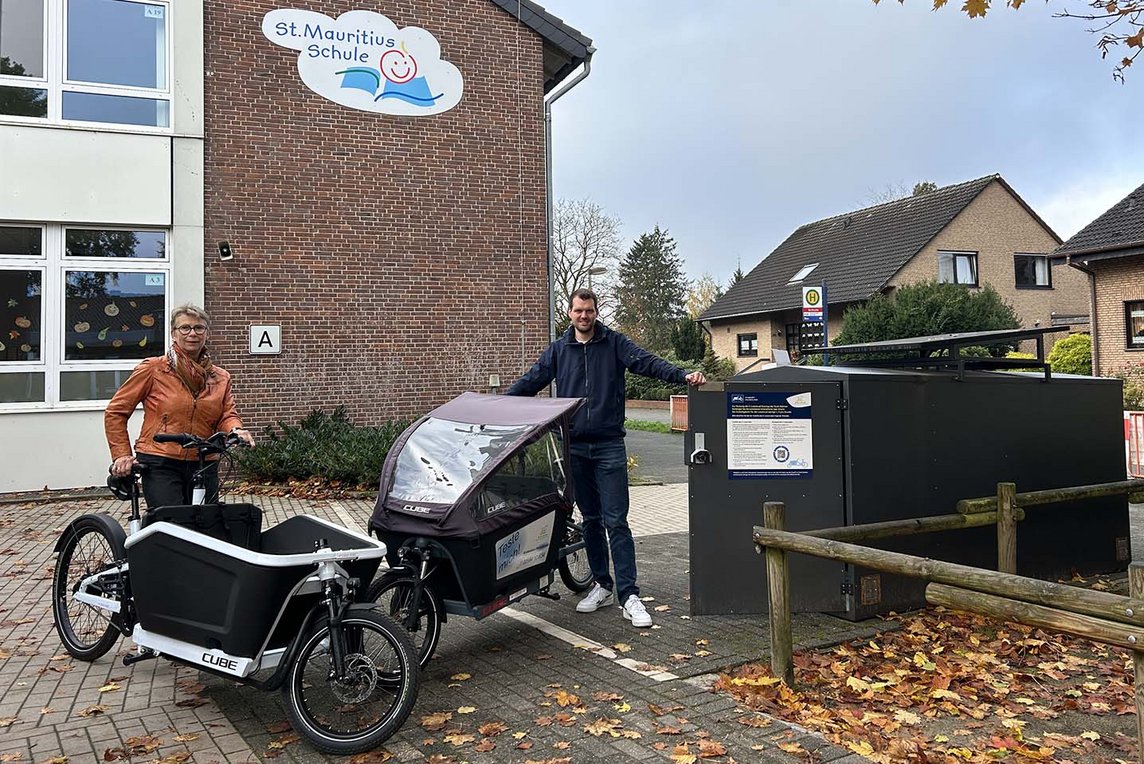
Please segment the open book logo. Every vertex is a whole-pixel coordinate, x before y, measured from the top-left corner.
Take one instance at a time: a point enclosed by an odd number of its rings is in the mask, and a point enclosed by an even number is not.
[[[262,25],[263,34],[273,42],[298,51],[298,71],[303,82],[312,90],[330,100],[351,108],[378,113],[412,116],[439,114],[458,104],[463,91],[463,79],[457,67],[441,58],[440,45],[431,33],[417,27],[399,28],[384,15],[362,10],[345,12],[335,20],[318,12],[280,8],[265,15]]]

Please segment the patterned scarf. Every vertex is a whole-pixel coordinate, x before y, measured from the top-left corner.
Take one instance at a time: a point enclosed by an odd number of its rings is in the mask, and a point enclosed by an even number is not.
[[[203,348],[197,361],[173,344],[167,354],[170,369],[176,374],[181,382],[191,394],[196,400],[206,387],[207,380],[213,366],[211,358],[207,350]]]

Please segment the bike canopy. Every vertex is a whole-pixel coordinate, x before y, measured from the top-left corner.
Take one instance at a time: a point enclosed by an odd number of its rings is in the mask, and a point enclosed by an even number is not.
[[[430,412],[406,429],[396,440],[383,466],[378,499],[369,525],[372,531],[408,533],[429,536],[478,537],[559,503],[570,509],[573,499],[567,454],[568,431],[572,417],[584,400],[490,395],[466,392]]]

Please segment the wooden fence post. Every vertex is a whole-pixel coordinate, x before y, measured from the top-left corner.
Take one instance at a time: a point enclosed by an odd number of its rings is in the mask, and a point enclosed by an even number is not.
[[[1003,573],[1016,574],[1017,570],[1016,527],[1016,487],[1014,483],[1008,482],[997,483],[997,515],[998,571]]]
[[[769,546],[766,549],[766,564],[768,584],[770,633],[771,665],[774,676],[781,679],[788,686],[793,686],[794,679],[793,664],[793,642],[792,638],[787,555],[785,550]],[[763,502],[763,527],[774,530],[785,530],[785,505],[781,502]]]
[[[1132,651],[1134,674],[1134,693],[1137,723],[1138,761],[1144,764],[1144,645],[1137,645]],[[1129,565],[1128,576],[1130,598],[1137,600],[1144,599],[1144,563],[1134,562]]]

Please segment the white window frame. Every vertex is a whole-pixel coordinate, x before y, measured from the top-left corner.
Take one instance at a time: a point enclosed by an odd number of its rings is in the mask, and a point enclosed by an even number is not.
[[[164,323],[169,316],[172,306],[172,272],[173,256],[171,231],[160,227],[87,224],[61,224],[24,221],[3,221],[4,226],[36,227],[42,231],[42,254],[38,257],[0,255],[0,269],[41,270],[41,356],[39,361],[0,362],[0,374],[16,372],[39,372],[44,374],[44,400],[39,402],[13,403],[0,402],[0,413],[22,411],[102,410],[109,399],[60,401],[62,372],[85,371],[130,371],[143,359],[87,360],[64,360],[66,329],[63,310],[67,271],[160,272],[164,274]],[[65,234],[68,229],[99,230],[162,231],[165,235],[164,258],[81,258],[65,256]],[[170,345],[169,332],[163,331],[163,353]]]
[[[156,5],[164,8],[165,36],[166,45],[165,58],[166,84],[162,89],[71,81],[66,80],[66,64],[67,0],[44,0],[44,76],[40,78],[0,75],[0,86],[47,90],[47,117],[30,117],[0,114],[0,123],[13,123],[42,126],[49,125],[122,132],[168,134],[173,132],[175,121],[173,37],[175,26],[172,16],[174,3],[170,0],[119,0],[140,5]],[[71,92],[165,100],[167,104],[168,126],[160,127],[123,123],[65,120],[62,116],[63,92]]]

